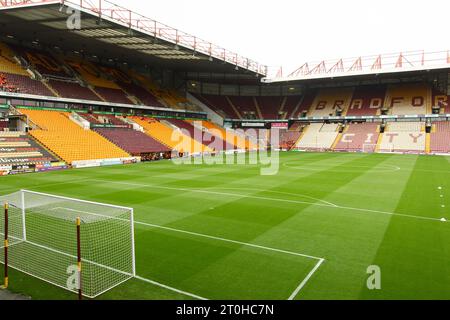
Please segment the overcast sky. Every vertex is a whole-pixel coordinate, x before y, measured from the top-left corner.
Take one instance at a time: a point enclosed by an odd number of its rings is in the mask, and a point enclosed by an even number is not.
[[[338,0],[315,0],[311,1],[293,0],[150,0],[111,0],[117,3],[151,18],[199,37],[272,67],[283,66],[286,71],[292,71],[307,61],[376,54],[415,50],[448,50],[448,44],[450,17],[450,0]]]

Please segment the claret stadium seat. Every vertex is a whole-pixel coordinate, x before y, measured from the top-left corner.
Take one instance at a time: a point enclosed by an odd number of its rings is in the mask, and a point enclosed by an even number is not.
[[[431,153],[450,153],[450,122],[437,122],[434,124],[434,128],[431,134]]]

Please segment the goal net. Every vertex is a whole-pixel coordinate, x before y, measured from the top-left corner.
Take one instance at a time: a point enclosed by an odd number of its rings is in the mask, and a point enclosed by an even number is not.
[[[94,298],[135,276],[134,230],[133,209],[122,207],[67,198],[58,196],[23,190],[16,193],[0,197],[0,202],[9,204],[8,224],[9,252],[8,265],[12,268],[60,287],[73,292],[78,292],[79,287],[77,263],[77,235],[76,222],[79,217],[81,221],[79,243],[80,243],[82,267],[81,278],[81,286],[83,295],[89,298]],[[2,212],[0,219],[0,234],[4,235],[4,216]],[[2,254],[0,254],[0,263],[4,263]]]

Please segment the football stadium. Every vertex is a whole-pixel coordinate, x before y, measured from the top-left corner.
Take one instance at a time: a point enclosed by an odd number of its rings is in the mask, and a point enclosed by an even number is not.
[[[294,72],[273,71],[263,64],[105,0],[0,0],[0,235],[3,239],[0,245],[0,299],[71,300],[385,300],[409,299],[450,300],[450,51],[411,51],[304,63]]]

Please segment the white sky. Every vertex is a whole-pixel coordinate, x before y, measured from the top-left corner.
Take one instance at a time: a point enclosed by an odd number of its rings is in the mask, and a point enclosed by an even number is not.
[[[308,1],[296,0],[147,0],[111,0],[114,2],[170,26],[192,34],[262,63],[274,67],[284,66],[285,72],[294,70],[305,62],[345,57],[416,50],[449,50],[447,43],[450,20],[450,0],[312,0]]]

